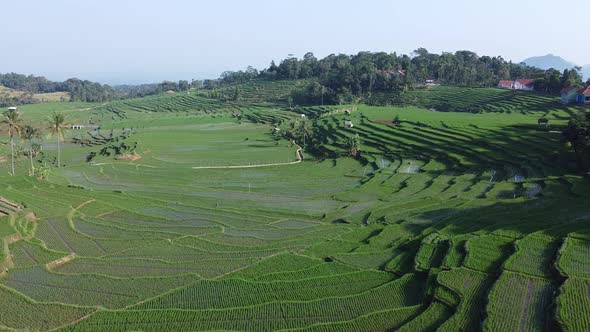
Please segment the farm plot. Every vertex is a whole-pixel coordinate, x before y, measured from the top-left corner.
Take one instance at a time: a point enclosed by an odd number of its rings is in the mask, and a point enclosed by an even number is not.
[[[484,307],[486,302],[485,295],[492,284],[492,280],[486,274],[462,268],[459,268],[448,271],[444,271],[439,274],[437,279],[439,283],[450,289],[454,292],[459,295],[460,299],[459,305],[455,313],[444,323],[440,326],[439,331],[468,331],[480,329],[480,325],[483,318]]]
[[[184,330],[197,330],[228,329],[250,331],[254,330],[261,331],[302,328],[317,324],[338,324],[387,310],[399,309],[416,306],[420,296],[422,283],[410,274],[400,279],[362,293],[337,297],[331,297],[309,301],[299,301],[277,302],[255,306],[230,308],[222,310],[146,310],[142,311],[136,310],[112,311],[99,312],[75,327],[73,329],[91,329],[100,326],[106,326],[111,330],[159,330],[163,329]],[[405,315],[406,319],[396,324],[400,325],[412,315]],[[415,309],[411,314],[416,314]]]
[[[560,250],[561,254],[558,261],[558,268],[567,275],[577,277],[586,278],[586,279],[590,278],[590,262],[587,257],[590,257],[590,241],[588,241],[571,237],[567,237]]]
[[[590,329],[590,281],[585,279],[569,278],[562,286],[557,301],[557,315],[562,327],[563,328],[568,331],[585,331]]]
[[[504,272],[492,289],[489,296],[489,302],[487,308],[487,318],[484,324],[485,331],[538,331],[548,327],[550,317],[546,314],[549,308],[551,301],[551,297],[554,290],[550,282],[544,279],[526,277],[522,275],[509,272]]]
[[[73,323],[93,313],[97,309],[64,305],[53,303],[38,303],[26,298],[20,294],[8,289],[4,286],[0,286],[0,327],[17,330],[45,330],[54,329],[67,324]]]
[[[491,273],[497,271],[504,262],[509,256],[512,251],[512,246],[514,239],[496,235],[494,234],[490,234],[472,238],[467,241],[466,246],[467,255],[463,264],[465,267],[484,272],[489,272]]]
[[[4,284],[20,292],[37,301],[50,302],[57,302],[68,304],[86,306],[103,306],[109,308],[121,308],[138,302],[144,299],[155,296],[172,289],[197,281],[198,277],[189,275],[177,277],[158,278],[117,279],[95,275],[60,275],[49,272],[43,268],[33,267],[14,270],[3,280]]]
[[[516,245],[517,250],[506,262],[504,266],[505,270],[520,272],[529,275],[540,277],[551,277],[551,263],[556,255],[559,241],[549,236],[544,236],[540,234],[532,234],[519,241]]]

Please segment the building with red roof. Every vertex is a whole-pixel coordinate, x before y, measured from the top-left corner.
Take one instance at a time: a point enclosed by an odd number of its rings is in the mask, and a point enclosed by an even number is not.
[[[567,104],[576,102],[578,91],[578,87],[574,86],[570,86],[572,87],[567,87],[561,90],[560,95],[561,93],[561,101],[562,103]]]
[[[514,82],[514,89],[518,90],[533,91],[534,91],[534,81],[536,80],[530,79],[519,79]]]
[[[590,83],[583,88],[577,91],[577,95],[576,100],[578,103],[586,105],[590,105]]]
[[[520,90],[529,91],[534,91],[534,84],[535,80],[533,79],[519,79],[514,81],[508,80],[501,80],[498,85],[497,87],[499,88],[508,89]]]
[[[501,80],[498,85],[497,87],[499,88],[508,89],[513,89],[513,83],[515,82],[508,80]]]

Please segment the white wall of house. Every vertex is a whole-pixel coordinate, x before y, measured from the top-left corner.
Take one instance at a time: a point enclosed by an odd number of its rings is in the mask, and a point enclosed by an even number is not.
[[[515,82],[514,85],[514,89],[528,91],[533,91],[534,89],[535,88],[531,85],[524,85],[518,82]]]

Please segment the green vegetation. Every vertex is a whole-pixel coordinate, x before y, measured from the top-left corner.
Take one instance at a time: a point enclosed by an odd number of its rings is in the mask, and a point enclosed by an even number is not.
[[[401,106],[350,105],[299,107],[289,97],[292,90],[306,87],[307,81],[251,80],[247,77],[206,90],[192,90],[100,104],[64,103],[27,105],[19,108],[21,135],[9,135],[7,122],[0,131],[0,243],[0,330],[122,331],[203,330],[266,331],[527,331],[548,330],[587,331],[589,326],[590,253],[589,184],[587,175],[579,171],[577,155],[560,134],[578,109],[558,104],[554,97],[484,88],[437,87],[405,92]],[[398,104],[396,95],[383,92],[381,105]],[[537,124],[540,117],[551,119],[547,126]],[[9,162],[14,147],[14,174]]]

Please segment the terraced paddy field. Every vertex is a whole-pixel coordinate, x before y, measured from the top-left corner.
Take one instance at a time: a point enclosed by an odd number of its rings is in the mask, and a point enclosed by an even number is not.
[[[100,130],[66,130],[61,167],[56,168],[54,138],[47,138],[39,162],[54,166],[45,181],[26,176],[27,158],[18,158],[16,176],[7,175],[8,163],[1,163],[0,210],[0,330],[119,331],[278,331],[588,331],[590,324],[590,181],[575,171],[572,156],[561,141],[559,132],[573,110],[550,101],[542,107],[518,112],[435,112],[415,107],[375,107],[360,105],[306,108],[302,110],[313,122],[316,148],[305,151],[299,163],[296,144],[270,135],[275,123],[301,115],[272,102],[286,88],[257,83],[244,88],[244,101],[228,101],[199,92],[145,98],[102,105],[50,104],[23,107],[23,118],[39,125],[52,108],[65,112],[71,123],[100,125]],[[348,158],[347,138],[359,134],[362,152],[359,158]],[[538,117],[551,117],[549,128],[537,126]],[[483,90],[464,97],[481,98]],[[344,125],[345,119],[355,123],[351,129]],[[526,107],[503,101],[514,109]],[[0,152],[6,156],[7,146],[1,145]]]

